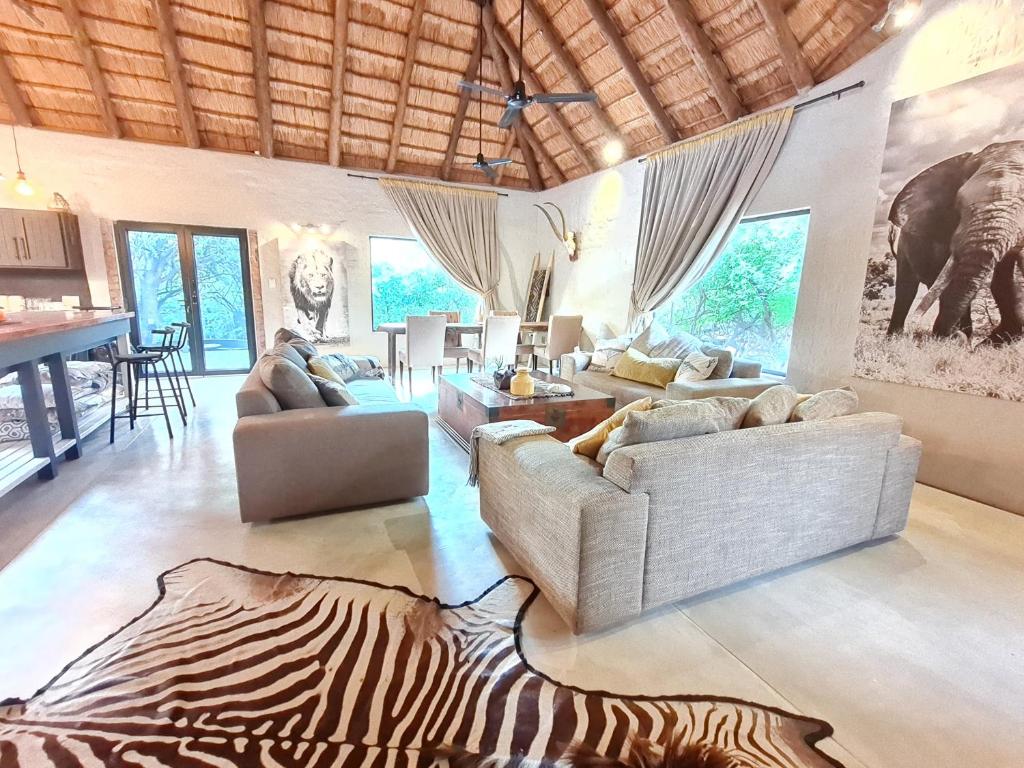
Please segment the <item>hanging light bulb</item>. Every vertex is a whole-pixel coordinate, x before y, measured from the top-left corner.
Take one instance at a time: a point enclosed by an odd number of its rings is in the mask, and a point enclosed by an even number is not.
[[[17,169],[16,180],[14,188],[18,194],[28,197],[34,195],[34,189],[28,181],[20,163],[20,157],[14,125],[12,123],[11,128],[15,151],[18,170]]]

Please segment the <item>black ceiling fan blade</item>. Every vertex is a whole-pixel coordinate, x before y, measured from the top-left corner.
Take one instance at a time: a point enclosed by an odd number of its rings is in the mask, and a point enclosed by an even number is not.
[[[486,163],[478,166],[487,176],[488,178],[493,179],[498,178],[496,173],[489,163]]]
[[[496,89],[480,84],[463,80],[459,80],[458,85],[459,89],[482,93],[494,96],[503,100],[507,98],[504,93]]]
[[[510,158],[500,158],[499,159],[489,160],[487,161],[489,166],[500,166],[507,165],[513,162]]]
[[[585,92],[583,93],[564,93],[534,94],[531,99],[537,103],[559,103],[588,102],[597,101],[597,94],[593,92]]]
[[[523,107],[507,106],[498,123],[498,127],[504,129],[511,128],[521,116],[522,108]]]

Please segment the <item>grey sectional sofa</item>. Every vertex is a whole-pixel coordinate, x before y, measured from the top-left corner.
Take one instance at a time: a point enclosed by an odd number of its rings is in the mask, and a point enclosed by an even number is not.
[[[359,405],[283,410],[271,391],[263,384],[256,366],[236,394],[237,421],[233,436],[241,519],[250,522],[399,500],[424,495],[429,490],[428,415],[417,406],[400,402],[389,382],[373,379],[350,381],[347,386],[359,401]]]
[[[587,632],[623,622],[656,607],[851,546],[899,533],[905,526],[921,448],[919,442],[901,434],[901,419],[891,414],[863,413],[828,420],[758,427],[625,447],[612,452],[605,467],[570,452],[568,447],[546,435],[518,439],[501,445],[480,441],[480,515],[575,632]]]
[[[560,377],[615,397],[617,409],[648,396],[658,399],[686,400],[716,396],[754,397],[764,390],[781,383],[780,379],[761,376],[762,367],[760,363],[743,360],[735,360],[730,377],[693,382],[671,382],[664,388],[616,377],[607,372],[590,370],[590,353],[574,352],[560,357]]]

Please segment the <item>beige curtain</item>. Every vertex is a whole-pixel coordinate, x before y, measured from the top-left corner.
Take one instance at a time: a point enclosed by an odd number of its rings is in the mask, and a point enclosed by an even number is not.
[[[794,110],[787,108],[752,117],[710,134],[680,144],[650,156],[646,164],[639,234],[630,311],[630,324],[634,327],[645,325],[649,314],[678,291],[696,283],[710,268],[772,168],[787,134]]]
[[[487,310],[498,308],[497,292],[500,270],[496,209],[498,196],[494,193],[449,186],[387,178],[381,178],[380,183],[416,236],[453,279],[465,288],[480,295]]]

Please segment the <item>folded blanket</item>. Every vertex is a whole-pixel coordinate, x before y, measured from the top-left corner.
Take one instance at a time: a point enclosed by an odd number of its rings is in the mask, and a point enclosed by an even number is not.
[[[476,487],[478,484],[479,454],[479,440],[484,439],[495,444],[500,445],[514,439],[536,435],[549,434],[555,431],[554,427],[543,425],[531,420],[510,420],[482,425],[475,427],[470,437],[470,452],[468,485]]]

